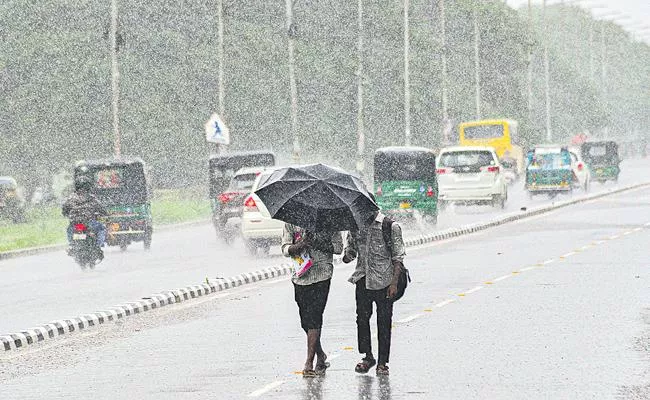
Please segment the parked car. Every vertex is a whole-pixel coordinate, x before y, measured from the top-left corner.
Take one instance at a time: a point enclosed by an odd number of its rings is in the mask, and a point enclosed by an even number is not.
[[[436,174],[438,178],[439,192],[439,201],[443,206],[450,203],[473,204],[490,204],[496,207],[504,208],[508,197],[507,184],[501,165],[495,151],[492,147],[476,146],[464,147],[449,147],[441,150],[438,157]]]
[[[266,207],[257,195],[254,194],[255,190],[268,178],[276,168],[267,168],[260,172],[252,185],[251,192],[244,200],[241,218],[241,234],[247,250],[250,254],[255,255],[260,251],[264,254],[268,254],[271,246],[280,244],[284,225],[284,222],[278,220],[272,219]]]
[[[573,184],[574,188],[581,188],[585,193],[589,191],[591,184],[591,173],[590,169],[585,161],[583,160],[580,149],[572,147],[568,149],[571,156],[571,165],[573,172]]]
[[[19,190],[18,185],[15,179],[9,176],[0,177],[0,217],[8,218],[12,220],[13,223],[19,223],[24,222],[25,216],[25,201]]]

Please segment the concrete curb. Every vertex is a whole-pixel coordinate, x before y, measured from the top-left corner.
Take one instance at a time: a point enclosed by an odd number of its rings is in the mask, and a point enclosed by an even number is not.
[[[45,325],[6,335],[0,336],[0,340],[5,352],[19,349],[78,330],[82,330],[169,305],[174,304],[252,283],[287,275],[293,272],[293,266],[289,263],[284,263],[277,266],[272,266],[250,273],[245,273],[229,278],[206,279],[205,283],[173,290],[157,293],[137,301],[118,305],[105,310],[69,319],[57,320]],[[559,202],[520,212],[511,213],[487,222],[472,224],[446,230],[417,238],[406,240],[404,245],[411,247],[462,236],[481,231],[508,223],[532,217],[572,205],[644,187],[650,186],[650,182],[631,185],[626,187]],[[337,258],[334,263],[341,263]]]
[[[66,248],[67,244],[56,244],[58,245],[53,245],[38,247],[27,248],[23,249],[0,252],[0,261],[9,259],[29,256],[53,252],[62,250]],[[176,224],[164,225],[156,226],[154,232],[162,232],[189,227],[198,226],[210,223],[210,219],[200,220],[187,222]]]

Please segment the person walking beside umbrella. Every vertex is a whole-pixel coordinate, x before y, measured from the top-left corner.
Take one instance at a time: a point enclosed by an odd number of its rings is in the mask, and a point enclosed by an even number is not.
[[[331,278],[333,274],[333,254],[341,254],[343,249],[342,237],[340,232],[328,233],[323,232],[313,233],[291,224],[286,223],[284,228],[282,242],[282,251],[285,256],[300,260],[291,279],[294,286],[294,298],[298,306],[302,329],[304,330],[307,336],[307,358],[303,370],[303,376],[312,377],[323,373],[329,366],[326,355],[321,345],[321,332],[323,321],[323,315],[329,294]],[[316,364],[314,369],[314,361],[316,357]],[[305,258],[309,259],[306,265]]]
[[[348,235],[347,245],[344,252],[343,262],[348,263],[357,258],[356,268],[349,281],[356,286],[355,291],[357,322],[358,346],[359,353],[366,355],[355,367],[355,371],[359,373],[367,373],[371,367],[377,363],[372,352],[371,340],[370,321],[373,311],[373,301],[376,305],[379,352],[379,357],[376,371],[377,375],[389,375],[388,365],[390,352],[393,308],[400,274],[404,268],[403,263],[405,253],[401,227],[386,217],[381,212],[377,212],[376,218],[367,226],[357,231],[351,231]]]

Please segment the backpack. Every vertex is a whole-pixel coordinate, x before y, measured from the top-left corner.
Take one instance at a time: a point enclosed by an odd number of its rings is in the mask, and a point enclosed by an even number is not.
[[[400,299],[404,294],[408,284],[411,280],[409,272],[405,267],[402,267],[399,276],[397,286],[397,292],[392,301],[396,301]],[[382,233],[385,244],[389,250],[392,256],[392,226],[394,221],[387,217],[384,217],[382,224]]]

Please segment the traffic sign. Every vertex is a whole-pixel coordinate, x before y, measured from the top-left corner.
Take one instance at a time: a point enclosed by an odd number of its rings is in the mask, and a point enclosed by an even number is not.
[[[206,141],[214,143],[224,145],[230,145],[230,140],[229,129],[221,119],[219,115],[215,113],[210,118],[205,125]]]

